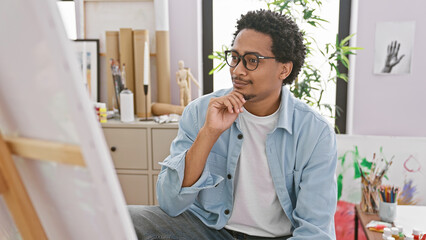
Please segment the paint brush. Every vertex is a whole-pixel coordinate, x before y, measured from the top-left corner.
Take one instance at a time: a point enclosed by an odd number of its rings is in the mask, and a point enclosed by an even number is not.
[[[372,165],[370,170],[370,174],[369,175],[371,181],[373,177],[374,179],[374,175],[373,175],[375,171],[375,165],[376,167],[375,160],[375,153],[373,153]]]

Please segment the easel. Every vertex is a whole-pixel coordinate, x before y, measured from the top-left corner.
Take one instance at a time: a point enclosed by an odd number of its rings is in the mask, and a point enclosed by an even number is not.
[[[0,133],[0,193],[3,197],[23,239],[38,240],[47,239],[47,236],[24,185],[12,157],[12,154],[18,156],[35,160],[52,161],[64,164],[76,165],[84,168],[86,165],[79,146],[75,145],[30,139],[22,138],[3,138]]]

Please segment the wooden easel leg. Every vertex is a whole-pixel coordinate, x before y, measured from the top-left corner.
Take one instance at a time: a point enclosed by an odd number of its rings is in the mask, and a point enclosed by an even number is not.
[[[5,142],[1,134],[0,135],[0,194],[2,194],[4,199],[21,235],[24,240],[40,240],[47,239],[46,235],[36,212],[34,208],[14,162],[10,151]]]

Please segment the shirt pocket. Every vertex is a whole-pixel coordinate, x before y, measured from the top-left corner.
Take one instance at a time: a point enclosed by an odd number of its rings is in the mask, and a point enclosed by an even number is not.
[[[218,202],[223,196],[225,181],[223,181],[213,187],[204,189],[200,191],[197,198],[198,202],[203,203],[218,203]],[[226,158],[222,156],[212,152],[208,155],[207,163],[210,174],[215,175],[221,176],[225,179],[226,171],[227,162],[226,164]]]

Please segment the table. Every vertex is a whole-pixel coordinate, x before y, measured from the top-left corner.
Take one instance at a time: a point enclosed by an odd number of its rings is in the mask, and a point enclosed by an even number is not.
[[[367,239],[370,240],[382,240],[382,233],[376,232],[369,230],[365,227],[369,222],[373,220],[380,221],[380,217],[376,214],[367,214],[363,212],[362,211],[359,204],[355,204],[355,232],[354,236],[355,236],[354,240],[358,240],[358,221],[359,221],[361,225]]]
[[[425,232],[426,228],[426,221],[424,221],[424,216],[426,216],[426,206],[410,205],[397,205],[397,212],[395,222],[394,220],[394,225],[401,226],[403,227],[405,235],[411,235],[413,229],[415,228]],[[371,231],[365,227],[370,221],[375,220],[381,220],[377,214],[367,214],[361,211],[359,204],[355,204],[355,240],[359,239],[358,238],[358,220],[361,224],[364,232],[368,240],[382,240],[382,233]]]

